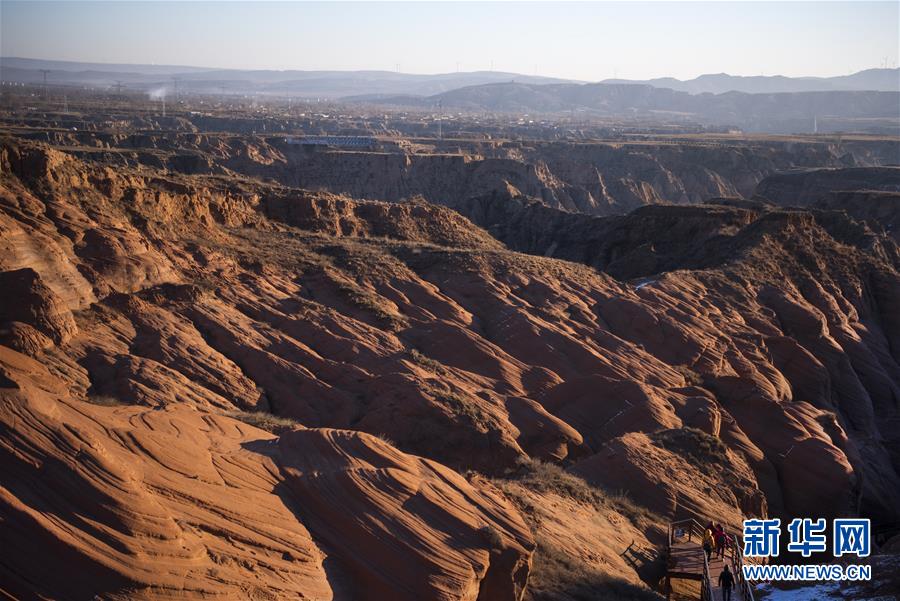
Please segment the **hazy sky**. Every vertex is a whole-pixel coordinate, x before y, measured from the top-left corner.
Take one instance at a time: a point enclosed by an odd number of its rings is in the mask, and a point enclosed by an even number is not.
[[[7,56],[101,62],[144,63],[266,69],[397,69],[415,74],[490,69],[591,80],[616,76],[637,79],[668,75],[684,79],[704,73],[832,76],[897,62],[900,39],[900,2],[753,2],[501,3],[199,2],[49,2],[0,0],[0,51]]]

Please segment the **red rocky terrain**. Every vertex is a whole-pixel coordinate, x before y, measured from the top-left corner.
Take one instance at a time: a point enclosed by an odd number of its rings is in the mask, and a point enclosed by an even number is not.
[[[500,193],[533,198],[553,208],[594,215],[620,215],[649,204],[697,204],[714,197],[735,196],[750,197],[763,178],[791,170],[854,167],[862,169],[900,163],[900,151],[893,138],[874,136],[821,137],[757,137],[633,135],[629,137],[605,130],[582,131],[543,126],[527,133],[530,137],[521,140],[513,125],[493,123],[484,130],[468,131],[487,118],[461,117],[454,135],[438,140],[432,125],[421,131],[412,127],[413,119],[365,119],[348,115],[276,114],[242,113],[236,110],[214,114],[184,110],[167,118],[134,109],[131,102],[116,109],[104,108],[76,116],[41,112],[0,115],[12,135],[65,147],[71,154],[112,165],[141,166],[189,175],[230,175],[278,182],[282,185],[384,201],[397,201],[421,197],[432,203],[455,207],[471,198]],[[305,146],[291,132],[298,130],[311,134],[376,136],[373,148]],[[541,134],[568,132],[588,139],[537,139]]]
[[[863,222],[874,231],[891,236],[895,241],[900,242],[900,166],[863,168],[802,170],[768,176],[759,183],[754,192],[756,198],[779,205],[845,212],[855,219]]]
[[[842,211],[797,210],[738,199],[692,206],[653,206],[620,217],[594,218],[538,205],[515,189],[458,201],[460,212],[422,201],[391,203],[308,189],[204,155],[197,173],[170,167],[178,152],[156,148],[157,164],[126,153],[50,145],[16,136],[0,142],[0,428],[0,592],[23,598],[481,599],[652,598],[660,575],[656,554],[669,518],[717,516],[734,529],[745,516],[865,515],[882,524],[900,521],[900,261],[895,241]]]

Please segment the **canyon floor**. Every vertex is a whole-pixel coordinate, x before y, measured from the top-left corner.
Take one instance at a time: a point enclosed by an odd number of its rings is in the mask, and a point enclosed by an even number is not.
[[[22,106],[4,109],[0,130],[0,593],[21,599],[424,599],[453,600],[660,599],[667,525],[676,518],[714,519],[737,533],[745,517],[868,516],[885,548],[900,522],[900,182],[900,140],[879,137],[745,139],[691,136],[619,140],[499,139],[478,129],[456,140],[429,138],[366,119],[216,112],[176,104],[165,118],[93,99],[64,113]],[[373,135],[376,147],[358,150],[304,146],[289,138],[299,122],[314,134]]]

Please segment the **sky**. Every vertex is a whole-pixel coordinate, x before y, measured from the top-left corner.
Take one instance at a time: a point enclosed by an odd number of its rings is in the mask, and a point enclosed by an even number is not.
[[[353,70],[398,70],[408,73],[444,73],[456,71],[493,70],[594,81],[615,77],[637,79],[667,76],[688,79],[707,72],[746,75],[833,76],[881,66],[897,67],[900,42],[900,2],[580,2],[576,3],[520,2],[289,2],[233,1],[197,2],[151,1],[85,2],[76,0],[57,2],[0,0],[0,55],[91,62],[159,64],[250,69]]]

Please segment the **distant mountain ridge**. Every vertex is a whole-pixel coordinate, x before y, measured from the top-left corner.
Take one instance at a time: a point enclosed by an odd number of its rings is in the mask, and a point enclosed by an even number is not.
[[[444,107],[479,112],[548,114],[577,111],[605,117],[630,118],[667,122],[685,121],[723,127],[737,127],[746,131],[776,133],[800,133],[852,131],[867,131],[897,135],[900,131],[900,92],[864,91],[833,91],[751,94],[740,92],[695,95],[666,88],[657,88],[647,84],[566,84],[534,85],[514,82],[467,87],[428,97],[399,96],[355,98],[370,103],[415,107],[429,109],[440,104]]]
[[[164,66],[69,62],[9,57],[2,57],[0,61],[0,77],[5,81],[36,84],[43,81],[42,69],[49,69],[48,82],[57,85],[85,85],[97,87],[111,87],[120,82],[129,89],[148,90],[160,87],[175,88],[173,78],[177,78],[179,90],[192,93],[259,93],[271,95],[335,98],[345,96],[371,94],[428,96],[468,86],[513,81],[536,84],[571,83],[573,80],[490,71],[463,72],[427,75],[372,70],[364,71],[330,71],[214,69],[188,66]]]
[[[147,89],[174,85],[173,77],[179,78],[179,88],[194,93],[255,93],[333,98],[345,96],[389,95],[407,95],[430,96],[469,86],[502,83],[544,84],[585,83],[577,80],[526,75],[507,72],[483,71],[436,74],[413,74],[373,70],[349,71],[283,70],[247,70],[184,66],[77,62],[10,57],[1,57],[0,62],[0,79],[23,83],[38,83],[43,81],[42,69],[49,69],[48,82],[67,85],[112,86],[119,82],[131,88]],[[733,91],[753,94],[824,91],[883,91],[900,92],[900,69],[868,69],[854,74],[834,77],[739,76],[724,74],[707,74],[685,81],[669,77],[644,80],[609,79],[599,82],[606,84],[639,84],[694,94],[720,94]]]
[[[600,82],[610,84],[646,84],[658,88],[667,88],[692,94],[739,92],[756,94],[763,93],[783,93],[825,91],[900,91],[900,68],[886,69],[866,69],[849,75],[823,78],[819,77],[750,76],[736,76],[723,73],[702,75],[696,78],[684,81],[669,77],[644,80],[608,79]]]

